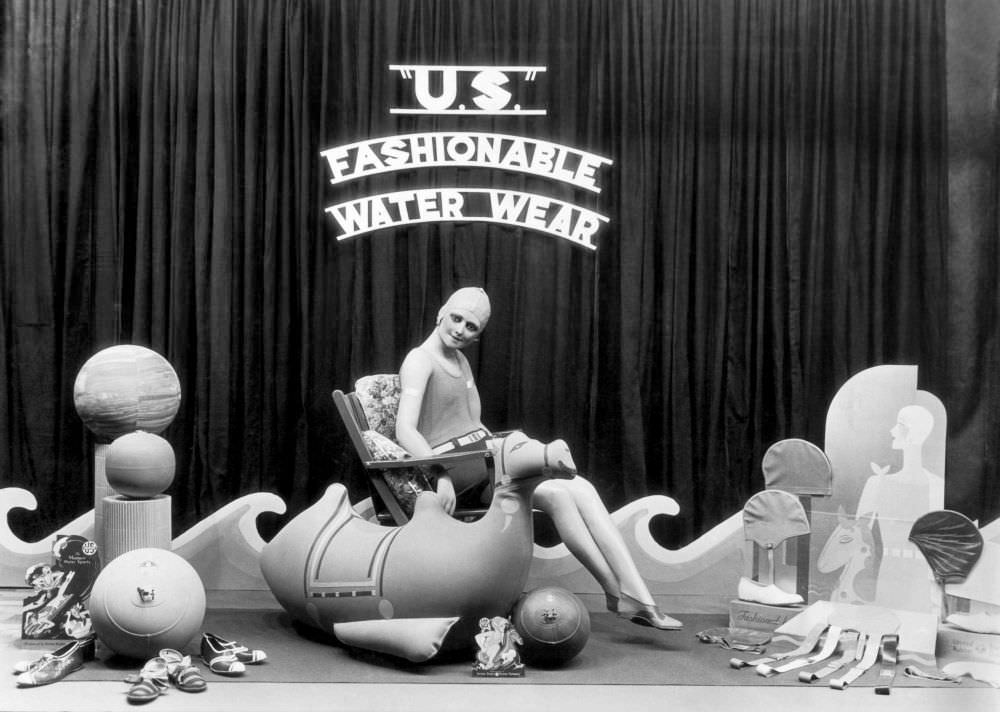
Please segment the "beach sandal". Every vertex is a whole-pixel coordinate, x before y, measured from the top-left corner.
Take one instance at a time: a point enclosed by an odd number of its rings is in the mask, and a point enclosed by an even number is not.
[[[163,694],[168,687],[168,667],[166,661],[160,657],[154,657],[145,663],[139,673],[126,676],[123,681],[132,685],[126,694],[128,702],[135,704],[143,704],[149,702]]]
[[[206,690],[207,684],[199,669],[191,663],[190,656],[184,655],[174,649],[164,649],[159,652],[159,657],[165,661],[167,666],[167,674],[170,681],[179,689],[186,692],[200,692]]]
[[[215,655],[220,655],[226,652],[232,653],[239,662],[246,664],[259,664],[267,659],[267,655],[263,650],[255,649],[251,649],[239,643],[225,640],[211,633],[203,633],[202,647],[203,657],[206,645],[213,651]]]

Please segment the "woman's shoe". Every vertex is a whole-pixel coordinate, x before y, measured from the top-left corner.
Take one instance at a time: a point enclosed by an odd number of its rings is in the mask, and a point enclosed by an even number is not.
[[[172,649],[164,649],[159,652],[159,656],[166,662],[168,679],[179,689],[186,692],[200,692],[206,690],[207,684],[199,669],[191,663],[190,656],[182,655],[179,651]]]
[[[245,671],[245,664],[238,659],[235,652],[216,643],[215,636],[206,633],[202,636],[200,649],[202,661],[206,664],[211,672],[221,675],[232,676],[242,675]]]
[[[618,616],[637,624],[662,630],[680,630],[684,626],[681,622],[661,613],[655,604],[644,604],[621,591],[616,612]]]
[[[90,638],[74,641],[65,645],[53,652],[43,655],[40,659],[28,664],[26,669],[18,674],[17,685],[23,687],[38,686],[53,683],[82,667],[84,660],[93,660],[94,646],[93,637]]]
[[[203,633],[202,645],[203,657],[205,647],[207,643],[212,651],[217,655],[227,652],[233,653],[237,660],[245,664],[259,664],[267,659],[266,653],[262,650],[254,649],[252,650],[245,646],[235,642],[228,641],[210,633]]]
[[[35,660],[27,660],[16,662],[13,668],[13,672],[19,674],[28,672],[34,670],[55,654],[61,652],[58,650],[54,653],[48,653]],[[93,635],[73,641],[81,646],[83,662],[92,661],[95,656],[95,639]]]
[[[803,599],[799,594],[786,592],[774,584],[766,585],[743,576],[738,583],[738,599],[745,601],[777,606],[790,606],[804,603]]]
[[[126,676],[123,681],[132,685],[126,694],[128,702],[135,704],[144,704],[160,696],[168,688],[168,669],[167,662],[161,657],[154,657],[145,663],[139,673]]]
[[[969,632],[995,635],[1000,633],[1000,615],[996,614],[986,613],[969,614],[965,613],[952,613],[946,617],[944,622]]]

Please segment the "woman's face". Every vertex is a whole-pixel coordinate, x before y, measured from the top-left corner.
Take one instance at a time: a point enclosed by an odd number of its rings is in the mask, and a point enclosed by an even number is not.
[[[46,566],[40,570],[30,582],[34,589],[41,590],[52,588],[57,584],[58,578],[55,572],[52,571],[50,567]]]
[[[463,310],[457,309],[450,309],[445,312],[438,325],[437,331],[445,347],[455,349],[461,349],[478,340],[481,331],[479,323],[475,318]]]
[[[903,449],[908,442],[909,429],[906,424],[901,420],[897,420],[897,422],[890,430],[890,434],[892,437],[892,442],[891,447],[894,449]]]

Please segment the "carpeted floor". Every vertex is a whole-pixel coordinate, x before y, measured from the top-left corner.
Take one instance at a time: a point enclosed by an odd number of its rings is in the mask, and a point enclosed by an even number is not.
[[[681,615],[686,629],[678,632],[660,632],[623,621],[608,613],[595,613],[591,615],[592,633],[584,650],[566,666],[555,670],[528,668],[525,677],[499,680],[502,684],[619,685],[807,686],[797,680],[796,671],[766,679],[749,668],[734,670],[728,664],[730,657],[759,657],[699,642],[695,632],[727,624],[726,615]],[[211,683],[268,682],[409,684],[416,683],[498,683],[496,679],[474,677],[471,671],[472,653],[466,659],[454,658],[417,665],[386,656],[344,648],[323,639],[320,634],[293,626],[287,614],[279,610],[209,609],[203,630],[267,651],[270,660],[259,666],[249,666],[244,676],[232,679],[204,672]],[[74,680],[117,681],[139,667],[137,662],[99,650],[98,658],[73,675]],[[909,678],[899,671],[894,684],[901,687],[932,687],[952,684]],[[877,666],[851,685],[871,688],[878,676]],[[197,639],[184,651],[197,656]],[[789,645],[771,644],[769,651],[788,649]],[[828,688],[826,681],[813,683],[818,688]],[[977,682],[966,680],[964,686],[980,686]]]

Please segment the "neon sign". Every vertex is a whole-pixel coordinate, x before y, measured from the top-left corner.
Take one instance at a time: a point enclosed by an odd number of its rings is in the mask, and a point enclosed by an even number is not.
[[[421,223],[449,221],[478,221],[525,227],[559,237],[595,250],[595,236],[598,229],[608,218],[590,210],[557,199],[525,192],[508,190],[461,188],[435,188],[403,191],[371,196],[330,206],[325,210],[335,219],[342,231],[339,239],[346,239],[381,228]]]
[[[598,193],[600,189],[596,182],[596,175],[601,166],[612,163],[608,158],[547,141],[493,133],[453,132],[427,132],[370,139],[323,150],[320,155],[327,160],[332,184],[339,184],[356,178],[413,167],[439,167],[449,165],[468,167],[485,167],[524,172],[561,181]]]
[[[553,180],[597,194],[602,191],[598,181],[601,168],[614,164],[610,158],[542,139],[497,133],[465,131],[440,131],[403,134],[362,140],[325,149],[319,153],[326,163],[333,186],[374,175],[420,167],[461,166],[519,172]],[[344,201],[325,208],[340,230],[337,240],[346,240],[375,230],[421,223],[452,221],[481,221],[531,229],[595,250],[597,233],[609,218],[585,207],[552,197],[523,191],[469,186],[401,190]],[[531,84],[546,67],[402,65],[389,65],[390,71],[398,71],[405,81],[412,80],[416,107],[391,107],[390,114],[459,114],[467,116],[509,114],[546,115],[544,107],[525,108],[521,102],[511,103],[524,84],[511,84],[511,75]],[[437,89],[431,89],[431,77],[437,75]]]
[[[511,75],[532,83],[540,72],[546,72],[546,67],[405,65],[389,65],[390,71],[398,71],[404,80],[413,80],[414,95],[419,107],[400,108],[396,107],[390,108],[390,114],[475,114],[498,115],[514,114],[529,115],[544,115],[548,112],[543,108],[524,108],[518,103],[507,109],[515,95],[507,88],[511,83]],[[467,86],[463,85],[465,91],[474,90],[478,92],[463,101],[459,91],[459,77],[470,75]],[[431,75],[438,75],[441,86],[439,94],[432,94]],[[467,102],[471,102],[475,107],[470,107]]]

